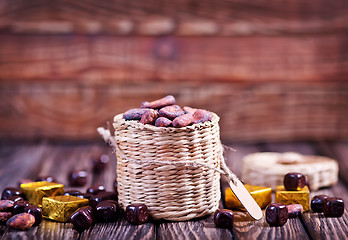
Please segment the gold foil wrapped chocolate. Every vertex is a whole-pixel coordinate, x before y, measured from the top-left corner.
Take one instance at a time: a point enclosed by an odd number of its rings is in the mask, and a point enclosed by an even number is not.
[[[30,203],[34,205],[41,206],[42,200],[43,197],[47,197],[61,195],[64,193],[64,188],[63,184],[56,183],[43,181],[39,181],[41,182],[34,182],[21,184],[21,189],[27,199]]]
[[[306,186],[300,190],[296,191],[288,191],[283,187],[285,186],[276,186],[275,202],[280,203],[282,203],[286,205],[293,204],[300,204],[303,206],[303,210],[304,212],[309,210],[309,198],[310,192],[307,186]]]
[[[272,189],[267,187],[257,186],[246,184],[245,183],[245,187],[254,199],[258,205],[262,208],[266,207],[271,201],[272,193]],[[232,209],[238,209],[246,211],[245,210],[245,209],[230,188],[227,188],[225,192],[225,204],[227,208]]]
[[[72,213],[78,209],[79,208],[85,206],[87,206],[89,202],[88,199],[81,198],[73,196],[67,195],[63,195],[65,196],[44,197],[42,200],[42,213],[44,218],[46,218],[60,222],[67,222]]]

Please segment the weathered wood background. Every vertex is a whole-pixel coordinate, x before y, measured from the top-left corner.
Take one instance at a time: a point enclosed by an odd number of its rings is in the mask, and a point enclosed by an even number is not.
[[[77,140],[98,138],[95,128],[111,121],[114,115],[130,108],[139,106],[142,101],[152,100],[171,94],[177,98],[178,104],[206,108],[219,114],[221,118],[221,138],[226,141],[348,139],[348,2],[343,0],[323,1],[245,1],[186,1],[153,0],[143,1],[71,1],[16,0],[12,1],[0,1],[0,139],[32,139]]]

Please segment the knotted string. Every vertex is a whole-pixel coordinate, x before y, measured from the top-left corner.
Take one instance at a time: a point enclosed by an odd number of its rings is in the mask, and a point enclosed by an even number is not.
[[[230,170],[226,164],[225,159],[223,155],[223,149],[219,152],[221,153],[220,158],[221,159],[220,164],[221,169],[211,166],[207,164],[195,161],[178,161],[150,160],[146,159],[138,160],[127,157],[122,151],[119,147],[114,136],[112,136],[110,130],[102,127],[98,127],[97,130],[99,134],[103,137],[104,141],[108,143],[110,146],[114,147],[115,151],[122,157],[122,161],[127,162],[134,162],[138,164],[144,164],[142,163],[161,165],[167,165],[184,166],[199,167],[203,167],[208,168],[217,172],[223,175],[235,185],[238,177]],[[228,149],[236,150],[224,145],[221,145]]]

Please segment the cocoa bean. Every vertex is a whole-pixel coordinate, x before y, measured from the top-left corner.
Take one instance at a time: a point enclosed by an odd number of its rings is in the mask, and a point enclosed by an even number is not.
[[[212,113],[208,111],[202,109],[198,109],[193,113],[192,117],[193,115],[193,123],[195,123],[195,124],[204,122],[209,121],[212,119]]]
[[[10,200],[0,200],[0,212],[11,212],[13,209],[14,202]]]
[[[172,106],[167,106],[160,109],[159,112],[159,116],[161,117],[165,117],[171,120],[172,120],[177,117],[186,113],[181,109],[181,107],[177,105],[170,105]]]
[[[164,117],[160,117],[156,120],[155,125],[157,127],[167,127],[171,125],[172,123],[173,122],[169,119]]]
[[[11,212],[0,212],[0,222],[6,222],[10,217],[11,219],[12,213]]]
[[[32,215],[28,213],[22,213],[13,216],[7,221],[6,225],[11,228],[13,229],[20,230],[27,230],[31,227],[32,227],[35,222],[35,217]]]
[[[193,120],[193,115],[191,114],[185,114],[183,115],[182,115],[178,117],[173,120],[172,125],[177,128],[184,127],[189,125],[193,122],[194,118]]]
[[[137,108],[135,109],[131,109],[127,111],[123,114],[123,118],[126,120],[140,120],[143,115],[148,109],[142,108]]]
[[[165,97],[151,102],[144,102],[141,104],[141,108],[146,108],[157,109],[161,108],[165,106],[173,105],[175,102],[175,98],[171,95],[169,95]]]
[[[303,206],[300,204],[289,204],[291,205],[287,205],[288,211],[288,217],[290,218],[294,218],[300,216],[303,212]]]
[[[140,121],[140,123],[145,124],[149,124],[154,125],[155,122],[159,115],[158,116],[158,112],[157,110],[149,109],[143,114],[143,115]]]
[[[185,113],[189,113],[193,114],[197,109],[196,108],[192,108],[187,106],[184,106],[183,109]]]

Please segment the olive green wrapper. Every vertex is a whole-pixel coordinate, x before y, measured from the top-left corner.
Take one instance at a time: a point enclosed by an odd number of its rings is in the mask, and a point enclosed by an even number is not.
[[[271,202],[272,198],[272,189],[268,187],[257,186],[246,184],[245,183],[245,187],[256,202],[260,207],[260,208],[264,208]],[[225,192],[225,204],[228,209],[237,209],[241,210],[246,211],[246,210],[241,203],[237,198],[230,188],[227,188]]]
[[[32,204],[41,207],[42,203],[42,198],[45,197],[55,196],[62,195],[64,192],[64,188],[63,184],[56,183],[43,181],[38,181],[40,182],[34,182],[22,184],[20,185],[21,189],[25,196],[28,201]]]
[[[42,203],[42,211],[43,217],[49,219],[60,222],[67,222],[69,219],[72,213],[76,211],[79,207],[87,206],[89,202],[88,199],[81,198],[73,196],[67,195],[63,195],[65,196],[45,197],[43,198]]]
[[[306,186],[299,190],[295,191],[287,191],[284,186],[277,186],[276,189],[275,198],[275,202],[280,203],[287,205],[294,204],[301,204],[304,212],[309,211],[309,198],[310,192],[307,186]]]

